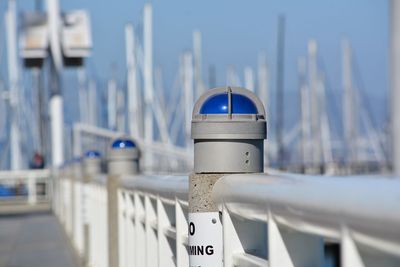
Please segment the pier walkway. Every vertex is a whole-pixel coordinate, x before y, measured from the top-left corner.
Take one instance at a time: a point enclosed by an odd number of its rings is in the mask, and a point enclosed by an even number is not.
[[[79,262],[63,230],[56,217],[49,211],[34,212],[17,214],[0,215],[0,267],[30,267],[34,266],[41,267],[75,267],[79,266]]]

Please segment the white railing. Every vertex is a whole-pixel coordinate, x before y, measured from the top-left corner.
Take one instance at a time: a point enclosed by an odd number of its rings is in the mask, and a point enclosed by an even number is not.
[[[0,186],[3,192],[0,196],[0,205],[5,205],[26,204],[32,206],[42,203],[50,203],[52,192],[52,186],[51,182],[50,171],[46,169],[39,170],[31,170],[9,171],[0,171]]]
[[[298,267],[319,266],[334,266],[335,257],[339,258],[343,267],[400,266],[400,212],[398,212],[400,201],[400,180],[378,177],[330,177],[293,175],[283,174],[233,175],[225,176],[216,183],[213,192],[213,197],[221,209],[224,237],[224,266],[294,266]],[[118,261],[120,267],[137,266],[188,266],[189,257],[187,252],[188,176],[160,176],[140,175],[122,177],[118,194],[118,225],[117,229],[118,233]],[[108,236],[109,226],[106,175],[98,175],[91,183],[83,183],[81,177],[60,180],[58,193],[64,195],[58,205],[63,207],[58,214],[81,257],[87,257],[87,265],[93,267],[108,267],[110,253]],[[340,250],[334,257],[326,257],[330,246]],[[86,225],[90,233],[85,237],[84,230]]]
[[[224,177],[217,182],[213,191],[213,197],[223,211],[224,253],[225,266],[305,266],[323,266],[324,258],[323,244],[340,244],[341,266],[346,267],[373,266],[400,266],[400,180],[380,177],[327,177],[292,175],[271,175],[261,174],[259,175],[233,175]]]
[[[120,260],[119,262],[121,267],[135,266],[171,266],[188,267],[188,256],[186,248],[188,241],[187,231],[188,191],[188,176],[140,176],[138,177],[126,177],[122,183],[123,188],[119,192],[120,201],[119,210],[119,245]]]
[[[158,262],[162,262],[169,266],[188,266],[188,256],[186,248],[188,242],[187,233],[187,215],[188,176],[156,176],[150,175],[148,176],[122,177],[118,197],[119,206],[118,217],[119,266],[159,266]],[[88,266],[99,267],[108,266],[110,251],[109,253],[107,199],[106,175],[98,175],[89,183],[84,183],[78,172],[78,178],[69,172],[64,172],[58,181],[55,192],[61,196],[56,198],[55,211],[80,256],[86,258]],[[85,226],[88,232],[85,237]]]

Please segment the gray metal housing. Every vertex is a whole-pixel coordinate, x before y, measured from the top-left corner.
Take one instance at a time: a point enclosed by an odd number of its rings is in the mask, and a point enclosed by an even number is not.
[[[192,117],[192,137],[194,140],[194,171],[197,173],[252,173],[263,172],[264,158],[264,145],[263,143],[267,136],[265,114],[265,110],[262,103],[255,94],[246,89],[238,87],[220,87],[208,91],[199,98],[194,107]],[[257,109],[257,114],[237,114],[232,112],[225,114],[200,114],[201,106],[211,97],[220,93],[236,94],[243,95],[250,99],[255,105]]]
[[[139,163],[140,153],[138,147],[132,148],[114,148],[110,149],[109,153],[108,162],[108,173],[111,175],[124,175],[135,174],[139,173]]]
[[[83,169],[84,175],[91,175],[91,176],[102,173],[101,172],[101,163],[102,161],[100,157],[96,158],[97,157],[84,157],[82,161],[83,163]]]

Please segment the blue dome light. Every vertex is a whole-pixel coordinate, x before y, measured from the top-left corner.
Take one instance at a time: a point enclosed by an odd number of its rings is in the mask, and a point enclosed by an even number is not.
[[[202,105],[200,110],[200,114],[228,114],[228,93],[220,93],[222,94],[217,94],[209,97]],[[239,94],[234,93],[231,95],[232,99],[232,114],[259,114],[256,106],[252,100],[246,96]]]
[[[125,148],[135,148],[136,146],[136,145],[132,140],[128,139],[118,139],[112,143],[112,148],[116,149]]]
[[[101,157],[101,155],[98,151],[90,150],[91,151],[87,151],[85,154],[85,157],[88,158],[97,158]]]

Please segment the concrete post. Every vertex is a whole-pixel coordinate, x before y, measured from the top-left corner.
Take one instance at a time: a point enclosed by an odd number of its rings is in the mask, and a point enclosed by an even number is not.
[[[107,192],[108,218],[108,235],[109,267],[119,267],[119,230],[118,213],[119,209],[118,200],[118,190],[121,175],[137,174],[139,171],[139,150],[136,145],[132,140],[124,138],[119,138],[113,142],[109,152],[108,165]]]
[[[211,89],[203,94],[195,104],[192,116],[192,137],[194,141],[194,173],[190,175],[189,190],[189,252],[190,266],[204,267],[209,266],[221,267],[223,263],[222,232],[222,226],[218,208],[211,198],[211,193],[214,185],[219,178],[230,173],[252,173],[263,172],[264,140],[266,136],[266,114],[262,103],[251,91],[237,87]]]
[[[94,176],[101,173],[101,154],[96,151],[87,151],[82,161],[82,170],[83,174],[82,179],[83,186],[82,197],[82,204],[83,208],[82,211],[84,243],[83,242],[84,247],[83,252],[84,250],[83,257],[84,266],[88,265],[90,257],[90,251],[91,247],[90,240],[91,239],[90,234],[90,227],[88,217],[88,204],[89,206],[88,199],[87,188],[86,184],[90,183],[93,180]]]

